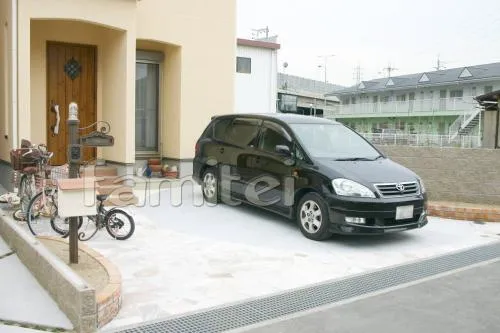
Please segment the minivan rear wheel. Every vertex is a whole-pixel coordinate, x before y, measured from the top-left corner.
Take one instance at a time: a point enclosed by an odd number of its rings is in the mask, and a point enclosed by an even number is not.
[[[210,169],[205,170],[202,177],[202,190],[204,199],[208,202],[214,204],[219,202],[219,181],[217,176],[216,169],[212,168],[208,168]]]
[[[319,241],[328,239],[333,235],[329,230],[330,223],[329,219],[328,208],[324,201],[319,194],[311,192],[304,195],[298,203],[296,215],[297,222],[302,233],[306,237],[310,239]]]

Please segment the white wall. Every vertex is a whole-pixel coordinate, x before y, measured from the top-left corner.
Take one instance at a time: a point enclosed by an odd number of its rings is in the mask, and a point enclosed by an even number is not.
[[[259,113],[276,112],[277,86],[277,50],[237,45],[237,56],[251,58],[251,74],[240,73],[236,73],[235,86],[235,113]],[[235,60],[235,69],[236,67],[236,58]]]

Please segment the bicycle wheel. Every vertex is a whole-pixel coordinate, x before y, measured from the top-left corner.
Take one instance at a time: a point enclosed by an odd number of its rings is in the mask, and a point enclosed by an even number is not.
[[[36,194],[31,200],[26,214],[29,228],[32,234],[36,236],[53,236],[58,234],[52,226],[54,223],[63,224],[64,220],[58,215],[57,202],[57,192],[53,190],[47,189]]]
[[[52,229],[58,233],[59,234],[65,236],[69,233],[69,218],[55,218],[50,221]],[[83,222],[83,217],[79,215],[78,220],[78,229],[82,228]]]
[[[118,240],[125,240],[131,237],[135,230],[135,223],[133,219],[129,214],[124,211],[120,209],[115,208],[108,211],[104,217],[104,221],[106,225],[106,228],[110,236]]]
[[[20,212],[16,211],[14,217],[17,220],[26,220],[26,213],[31,200],[33,198],[35,190],[34,187],[35,186],[34,182],[34,178],[32,175],[28,175],[24,174],[21,178],[19,187],[18,192],[18,196],[20,199]]]

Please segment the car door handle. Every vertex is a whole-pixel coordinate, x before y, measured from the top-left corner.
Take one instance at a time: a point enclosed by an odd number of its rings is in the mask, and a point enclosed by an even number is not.
[[[221,154],[224,153],[224,148],[220,148],[219,150]]]

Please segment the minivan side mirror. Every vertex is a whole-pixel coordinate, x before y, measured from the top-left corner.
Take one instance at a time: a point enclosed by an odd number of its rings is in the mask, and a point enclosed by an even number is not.
[[[285,145],[276,145],[275,150],[277,153],[283,155],[287,157],[291,157],[291,152],[289,147]]]

